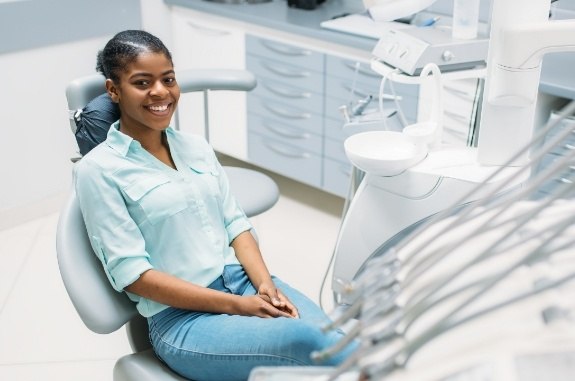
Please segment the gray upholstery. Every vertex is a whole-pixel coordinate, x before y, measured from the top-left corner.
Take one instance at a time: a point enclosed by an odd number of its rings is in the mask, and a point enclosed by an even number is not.
[[[133,302],[123,293],[116,292],[111,286],[105,274],[101,264],[92,250],[88,238],[77,198],[73,190],[67,202],[61,211],[58,224],[56,242],[57,256],[60,273],[69,296],[76,310],[87,327],[96,333],[107,334],[115,331],[129,322],[127,327],[130,341],[135,353],[123,357],[118,360],[114,369],[114,381],[169,381],[184,380],[166,367],[153,353],[148,338],[147,321],[138,314]]]
[[[70,196],[60,214],[57,228],[56,245],[60,273],[67,291],[74,306],[86,326],[95,333],[107,334],[115,331],[137,315],[134,303],[130,301],[125,294],[116,292],[111,286],[103,270],[102,265],[92,250],[87,234],[77,198],[73,189]]]
[[[62,279],[69,296],[75,308],[85,325],[94,332],[104,334],[112,333],[126,324],[129,341],[135,353],[119,358],[114,368],[113,381],[177,381],[186,380],[173,372],[155,356],[149,343],[147,321],[137,313],[135,306],[124,293],[118,293],[111,286],[98,259],[92,250],[87,234],[76,195],[73,189],[61,212],[58,224],[56,241],[58,262]],[[236,167],[223,167],[230,180],[231,189],[249,217],[266,211],[278,201],[279,191],[274,181],[262,173],[248,169]],[[248,72],[237,70],[196,70],[178,72],[178,80],[183,92],[209,89],[214,90],[251,90],[255,85],[255,78]],[[66,94],[70,110],[82,109],[91,99],[105,92],[103,76],[93,75],[75,80],[67,87]],[[75,121],[71,120],[72,131],[75,131]]]
[[[113,381],[149,381],[147,380],[161,381],[168,380],[181,381],[188,380],[173,372],[163,363],[159,361],[151,349],[122,357],[115,364],[113,372]]]

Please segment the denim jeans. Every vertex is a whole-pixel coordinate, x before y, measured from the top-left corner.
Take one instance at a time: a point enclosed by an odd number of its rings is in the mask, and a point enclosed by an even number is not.
[[[319,307],[305,296],[273,276],[274,283],[298,309],[301,319],[281,318],[264,318],[234,315],[204,313],[172,308],[164,310],[148,319],[152,344],[157,356],[176,372],[185,377],[197,381],[244,381],[248,379],[250,371],[257,366],[274,366],[337,365],[356,349],[357,343],[350,344],[336,356],[322,364],[314,363],[310,358],[311,352],[321,350],[334,344],[342,337],[343,332],[335,331],[325,334],[320,329],[329,319]],[[208,287],[213,289],[238,295],[255,295],[256,291],[240,265],[229,265],[224,268],[223,274]]]

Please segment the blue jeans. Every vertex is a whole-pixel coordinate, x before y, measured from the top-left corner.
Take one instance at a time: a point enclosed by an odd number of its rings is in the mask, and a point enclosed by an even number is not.
[[[337,365],[356,349],[357,344],[351,344],[336,356],[323,364],[314,364],[310,358],[311,352],[324,349],[336,343],[342,336],[344,332],[336,331],[325,334],[319,329],[328,322],[328,318],[318,306],[302,294],[273,276],[274,283],[298,309],[301,319],[279,318],[264,318],[234,315],[205,313],[169,308],[149,318],[150,336],[155,353],[163,361],[174,371],[187,378],[198,381],[246,381],[250,372],[255,366],[274,366]],[[240,265],[229,265],[224,268],[223,274],[208,287],[213,289],[238,295],[255,295],[256,291]]]

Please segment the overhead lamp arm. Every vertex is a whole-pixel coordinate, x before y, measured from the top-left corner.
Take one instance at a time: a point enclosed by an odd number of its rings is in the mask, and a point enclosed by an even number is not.
[[[372,19],[376,21],[393,21],[412,15],[425,9],[437,1],[438,0],[363,0],[365,8],[367,9]]]

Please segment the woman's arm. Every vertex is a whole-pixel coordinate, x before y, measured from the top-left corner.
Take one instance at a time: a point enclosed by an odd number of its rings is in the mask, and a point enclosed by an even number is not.
[[[245,231],[237,236],[232,242],[231,245],[234,249],[237,258],[260,296],[266,296],[270,299],[272,304],[277,308],[288,313],[291,317],[298,318],[299,316],[297,309],[282,292],[275,287],[270,274],[265,264],[257,243],[253,236],[249,231]]]
[[[277,317],[281,316],[292,317],[288,313],[273,306],[267,296],[259,295],[246,297],[234,295],[199,286],[163,272],[152,269],[142,273],[137,280],[125,288],[125,290],[151,300],[177,308],[203,312],[233,314],[237,315],[267,317]]]

